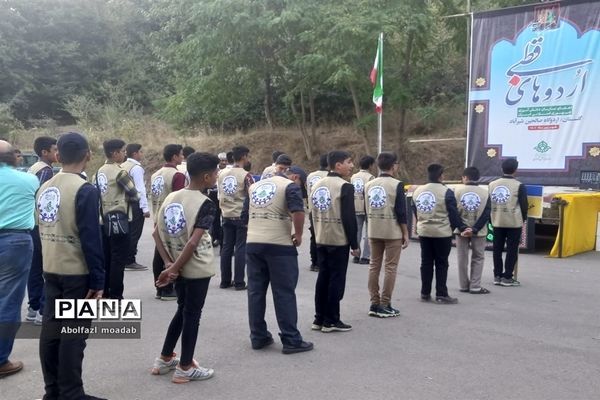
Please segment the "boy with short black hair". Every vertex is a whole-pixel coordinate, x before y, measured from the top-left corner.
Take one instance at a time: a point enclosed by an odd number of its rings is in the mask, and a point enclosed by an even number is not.
[[[471,166],[464,169],[462,176],[462,185],[455,186],[455,196],[457,200],[458,210],[464,224],[468,226],[468,230],[456,236],[456,244],[459,278],[460,291],[475,294],[488,294],[489,290],[481,286],[481,280],[485,256],[484,255],[486,244],[487,226],[490,216],[490,202],[487,188],[479,187],[477,183],[480,177],[479,169]],[[469,248],[471,252],[470,273],[469,275]]]
[[[178,307],[167,331],[160,357],[155,359],[152,374],[156,375],[165,374],[175,369],[172,381],[176,383],[185,383],[195,380],[204,380],[210,378],[215,373],[212,369],[200,367],[193,358],[198,332],[199,323],[211,277],[215,275],[214,258],[211,238],[209,232],[217,208],[204,194],[207,189],[216,185],[218,157],[207,153],[193,153],[188,159],[187,166],[191,181],[187,188],[168,194],[158,212],[157,222],[153,235],[158,250],[166,266],[157,279],[156,284],[159,288],[175,281]],[[173,351],[181,335],[181,359],[177,359]]]
[[[378,155],[377,162],[380,172],[378,177],[366,183],[364,188],[366,215],[368,222],[367,234],[371,247],[371,257],[369,269],[368,287],[370,295],[371,304],[368,315],[383,318],[398,316],[400,311],[392,307],[391,301],[396,279],[396,272],[402,249],[406,248],[409,243],[407,224],[406,202],[404,188],[404,183],[396,178],[398,171],[398,159],[396,153],[384,152]],[[382,264],[384,264],[384,278],[381,293],[379,287],[379,280]]]
[[[67,133],[60,136],[58,143],[58,157],[62,165],[62,171],[40,187],[37,198],[37,217],[43,246],[45,290],[47,301],[45,308],[39,346],[41,363],[45,386],[45,399],[76,399],[91,400],[100,398],[84,394],[82,378],[82,363],[88,334],[62,334],[62,328],[90,327],[91,320],[74,320],[56,319],[55,299],[100,299],[103,294],[105,275],[98,207],[100,199],[99,192],[95,186],[87,182],[82,173],[90,159],[89,147],[85,138],[77,133]]]
[[[133,181],[127,172],[119,165],[125,161],[126,152],[125,142],[119,139],[112,139],[104,142],[103,147],[107,162],[98,170],[92,181],[99,189],[101,197],[100,209],[103,227],[103,236],[106,277],[105,281],[104,296],[113,299],[122,299],[124,288],[123,284],[124,276],[124,268],[127,262],[130,242],[129,222],[131,218],[131,211],[130,202],[139,202],[139,195]],[[111,216],[118,218],[118,224],[108,223]],[[117,224],[120,229],[114,229]]]
[[[33,255],[27,284],[27,288],[29,303],[28,311],[25,320],[32,321],[39,326],[42,322],[45,303],[43,289],[44,283],[42,274],[43,266],[42,252],[38,226],[36,225],[31,232],[31,236],[33,241]],[[29,168],[28,173],[35,175],[39,179],[40,186],[53,177],[54,174],[52,164],[57,162],[57,141],[54,137],[43,136],[35,139],[34,144],[34,150],[40,159]]]
[[[276,169],[276,165],[278,157],[283,154],[285,154],[285,153],[279,150],[275,150],[272,154],[272,158],[273,162],[270,166],[268,166],[264,169],[260,179],[265,179],[269,178],[273,176],[277,173]]]
[[[494,228],[493,253],[494,269],[494,284],[507,287],[520,286],[520,282],[513,278],[514,269],[517,262],[519,246],[523,223],[527,220],[528,204],[526,186],[514,178],[518,167],[518,161],[512,157],[502,162],[503,176],[489,184],[489,190],[491,202],[491,221]],[[506,243],[506,259],[503,266],[502,253]]]
[[[364,243],[361,247],[361,258],[353,257],[353,263],[370,264],[370,251],[368,235],[365,235],[363,241],[363,226],[367,232],[368,230],[368,225],[365,210],[365,194],[364,192],[365,186],[370,180],[374,179],[371,169],[375,163],[375,159],[369,155],[365,155],[359,160],[360,171],[352,175],[350,182],[354,185],[354,199],[358,233],[358,244]]]
[[[351,176],[354,166],[350,153],[343,151],[331,151],[328,155],[328,162],[330,170],[327,176],[317,181],[313,187],[310,197],[316,239],[319,268],[315,291],[315,319],[312,325],[312,330],[320,330],[325,333],[337,331],[342,332],[352,330],[351,326],[342,322],[340,318],[340,302],[344,296],[349,249],[354,257],[360,257],[360,249],[357,240],[357,230],[354,206],[354,187],[345,180]]]

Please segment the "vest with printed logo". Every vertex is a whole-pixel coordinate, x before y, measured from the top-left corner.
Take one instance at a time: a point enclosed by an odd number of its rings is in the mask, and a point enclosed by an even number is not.
[[[280,245],[287,246],[294,246],[291,239],[292,229],[292,219],[287,205],[286,194],[286,188],[293,182],[288,179],[278,176],[274,176],[260,181],[252,185],[249,190],[249,218],[247,238],[247,243],[259,243]]]
[[[205,201],[210,201],[205,195],[196,190],[184,189],[171,193],[166,197],[158,213],[157,226],[159,236],[166,250],[174,261],[180,256],[193,232],[199,210]],[[189,261],[181,268],[180,275],[185,278],[194,279],[211,277],[215,275],[214,256],[211,235],[205,231],[198,245]]]
[[[321,179],[327,176],[328,172],[329,171],[322,170],[318,170],[309,174],[306,179],[306,184],[307,194],[310,196],[313,186]],[[309,208],[310,206],[310,200],[309,202]]]
[[[349,245],[342,223],[341,216],[341,187],[349,182],[337,176],[326,176],[315,183],[309,200],[311,205],[316,242],[318,245],[341,246]]]
[[[354,199],[355,209],[356,215],[365,215],[365,187],[368,182],[374,178],[374,176],[366,170],[361,170],[355,174],[351,178],[351,182],[354,187]]]
[[[127,173],[131,175],[130,173],[134,166],[139,165],[134,163],[129,159],[128,159],[120,165]]]
[[[368,221],[368,237],[378,239],[402,239],[403,235],[395,210],[396,197],[398,185],[403,185],[403,183],[397,179],[387,176],[382,176],[374,179],[368,182],[365,187],[365,195],[366,209]]]
[[[158,212],[166,198],[173,190],[173,180],[175,175],[179,172],[176,168],[163,166],[151,176],[150,186],[151,200],[151,207],[152,213],[156,223]]]
[[[120,211],[118,212],[128,213],[128,207],[126,193],[123,187],[117,183],[117,177],[123,170],[118,164],[112,163],[107,163],[100,168],[97,173],[93,183],[96,184],[100,191],[102,206],[102,211],[105,215],[110,212]]]
[[[38,161],[32,165],[28,170],[27,172],[31,174],[36,175],[41,171],[46,168],[49,168],[51,171],[52,169],[53,168],[46,163],[42,161]]]
[[[499,178],[489,184],[489,193],[491,204],[491,222],[494,227],[509,228],[518,228],[522,227],[523,221],[521,209],[518,200],[518,190],[521,182],[515,179],[507,178]]]
[[[475,185],[466,185],[462,184],[456,186],[454,191],[457,202],[457,206],[459,214],[464,224],[469,227],[473,227],[483,213],[489,196],[487,188],[482,187]],[[487,235],[487,222],[482,229],[473,236],[483,237]],[[455,233],[460,233],[456,228]]]
[[[36,212],[42,246],[43,268],[45,272],[63,275],[84,275],[89,273],[81,246],[79,232],[76,221],[76,198],[77,192],[87,182],[77,174],[61,172],[42,185],[38,192],[36,200]]]
[[[226,169],[219,175],[218,180],[219,200],[223,218],[240,218],[243,209],[243,205],[246,197],[245,186],[245,180],[248,172],[239,167],[233,167],[235,168]]]
[[[417,235],[425,237],[452,237],[452,232],[445,200],[445,195],[448,189],[446,186],[440,183],[428,183],[417,188],[413,194],[413,202],[417,211]]]
[[[264,179],[266,179],[275,176],[277,170],[276,166],[272,165],[267,167],[263,170],[263,172],[261,176],[261,180]]]

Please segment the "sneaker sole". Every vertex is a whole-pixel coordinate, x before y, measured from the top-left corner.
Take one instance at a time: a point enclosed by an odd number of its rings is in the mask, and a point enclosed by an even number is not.
[[[205,377],[198,378],[194,379],[184,378],[178,378],[174,377],[172,378],[172,382],[176,384],[183,384],[188,383],[192,381],[200,381],[207,380],[213,377],[214,373],[214,370],[211,374]]]
[[[161,295],[160,300],[163,301],[170,301],[177,300],[177,297],[162,297]]]
[[[351,330],[353,328],[347,328],[329,327],[323,327],[321,330],[321,332],[325,333],[338,332],[347,332]]]
[[[377,312],[373,311],[369,311],[368,314],[368,315],[372,317],[376,317],[378,316]]]
[[[323,326],[322,325],[312,324],[311,326],[311,330],[319,331],[322,330]]]
[[[35,316],[33,317],[26,316],[25,319],[26,321],[31,322],[35,321],[36,317]]]
[[[500,283],[500,286],[507,287],[509,287],[518,286],[511,283],[510,284],[504,283]]]
[[[400,315],[398,314],[389,314],[377,313],[376,316],[380,318],[385,318],[396,317]]]

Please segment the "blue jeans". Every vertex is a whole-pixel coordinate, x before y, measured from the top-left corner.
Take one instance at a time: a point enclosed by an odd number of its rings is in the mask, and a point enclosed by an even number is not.
[[[21,322],[21,306],[24,298],[27,281],[32,258],[33,246],[31,236],[27,233],[0,233],[0,365],[5,365],[12,350],[15,337]]]

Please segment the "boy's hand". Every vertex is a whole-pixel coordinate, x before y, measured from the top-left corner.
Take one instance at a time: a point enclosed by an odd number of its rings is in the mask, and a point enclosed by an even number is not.
[[[292,241],[294,245],[294,246],[299,247],[301,245],[302,241],[302,236],[300,235],[293,234],[292,237]]]
[[[98,299],[102,298],[103,294],[103,290],[99,290],[89,289],[85,298],[86,299]]]
[[[408,247],[409,243],[408,237],[403,235],[402,242],[402,249],[406,249]]]
[[[356,248],[358,249],[351,249],[351,255],[354,257],[360,257],[361,252],[360,248]]]
[[[178,272],[174,272],[171,268],[167,268],[161,272],[155,284],[157,288],[158,287],[162,287],[166,286],[174,281],[178,278],[179,274]]]

